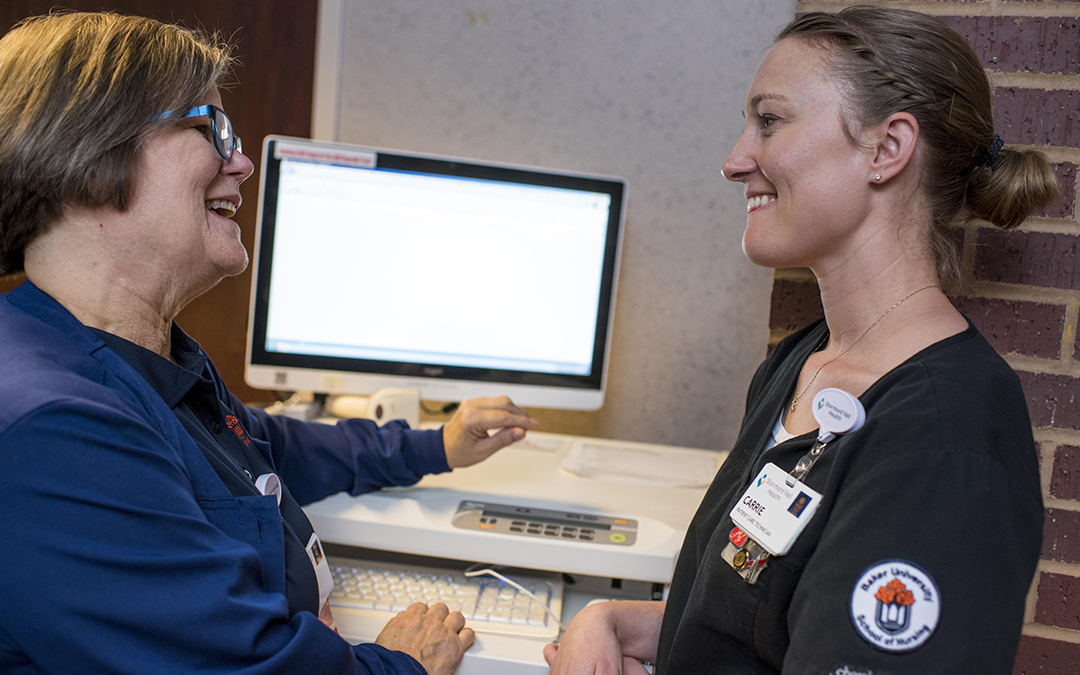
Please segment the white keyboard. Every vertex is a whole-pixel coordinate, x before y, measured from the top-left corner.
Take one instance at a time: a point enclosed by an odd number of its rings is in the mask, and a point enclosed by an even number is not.
[[[511,585],[491,576],[464,576],[463,572],[450,569],[329,557],[328,562],[336,584],[329,600],[339,631],[347,638],[373,640],[389,619],[415,602],[423,602],[429,605],[442,602],[453,611],[460,611],[466,618],[466,625],[478,633],[509,635],[540,640],[552,640],[558,636],[559,626],[553,617],[544,609],[545,605],[557,617],[561,616],[563,588],[561,576],[536,571],[525,575],[515,573],[506,576],[530,591],[542,601],[543,605]]]

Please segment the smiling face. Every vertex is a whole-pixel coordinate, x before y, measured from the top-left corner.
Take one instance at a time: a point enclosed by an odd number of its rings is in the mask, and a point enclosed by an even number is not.
[[[753,263],[773,268],[805,266],[814,268],[851,249],[858,227],[868,214],[871,151],[858,147],[843,130],[842,91],[827,65],[828,52],[804,41],[788,37],[773,47],[757,71],[745,105],[746,128],[722,167],[726,178],[744,184],[748,213],[743,240],[744,252]]]
[[[134,222],[129,256],[133,265],[141,266],[161,280],[162,293],[183,303],[204,292],[224,278],[241,273],[248,264],[248,254],[240,240],[240,229],[231,218],[241,203],[239,186],[253,171],[251,160],[235,151],[229,161],[223,161],[210,140],[209,131],[201,126],[197,117],[167,129],[144,144],[135,181],[131,206],[127,212]],[[221,106],[220,96],[215,88],[198,103]]]

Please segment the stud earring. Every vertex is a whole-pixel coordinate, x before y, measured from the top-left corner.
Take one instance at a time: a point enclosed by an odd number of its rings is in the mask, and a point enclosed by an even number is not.
[[[881,179],[881,178],[880,174],[875,174],[874,179],[876,181],[880,181]]]

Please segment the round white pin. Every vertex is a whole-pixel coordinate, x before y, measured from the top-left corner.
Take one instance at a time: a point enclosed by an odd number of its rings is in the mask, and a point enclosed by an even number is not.
[[[837,436],[858,430],[864,424],[866,417],[865,409],[859,400],[851,394],[843,390],[835,388],[827,388],[818,392],[813,399],[812,410],[813,415],[819,426],[818,440],[823,443],[827,443]]]
[[[255,483],[257,489],[264,495],[272,495],[276,497],[279,507],[281,502],[281,485],[278,476],[274,473],[267,473],[259,476]]]
[[[899,560],[888,560],[875,563],[860,576],[852,592],[850,606],[851,616],[854,626],[861,637],[876,648],[889,652],[907,652],[922,646],[932,635],[939,621],[941,610],[941,597],[936,583],[927,572],[910,562]]]

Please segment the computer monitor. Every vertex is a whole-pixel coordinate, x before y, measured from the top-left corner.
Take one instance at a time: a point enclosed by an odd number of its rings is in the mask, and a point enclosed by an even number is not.
[[[368,394],[385,387],[417,388],[424,400],[455,401],[477,396],[509,394],[519,405],[578,410],[595,410],[603,405],[627,184],[617,178],[272,136],[264,144],[245,380],[255,388],[340,394]]]

